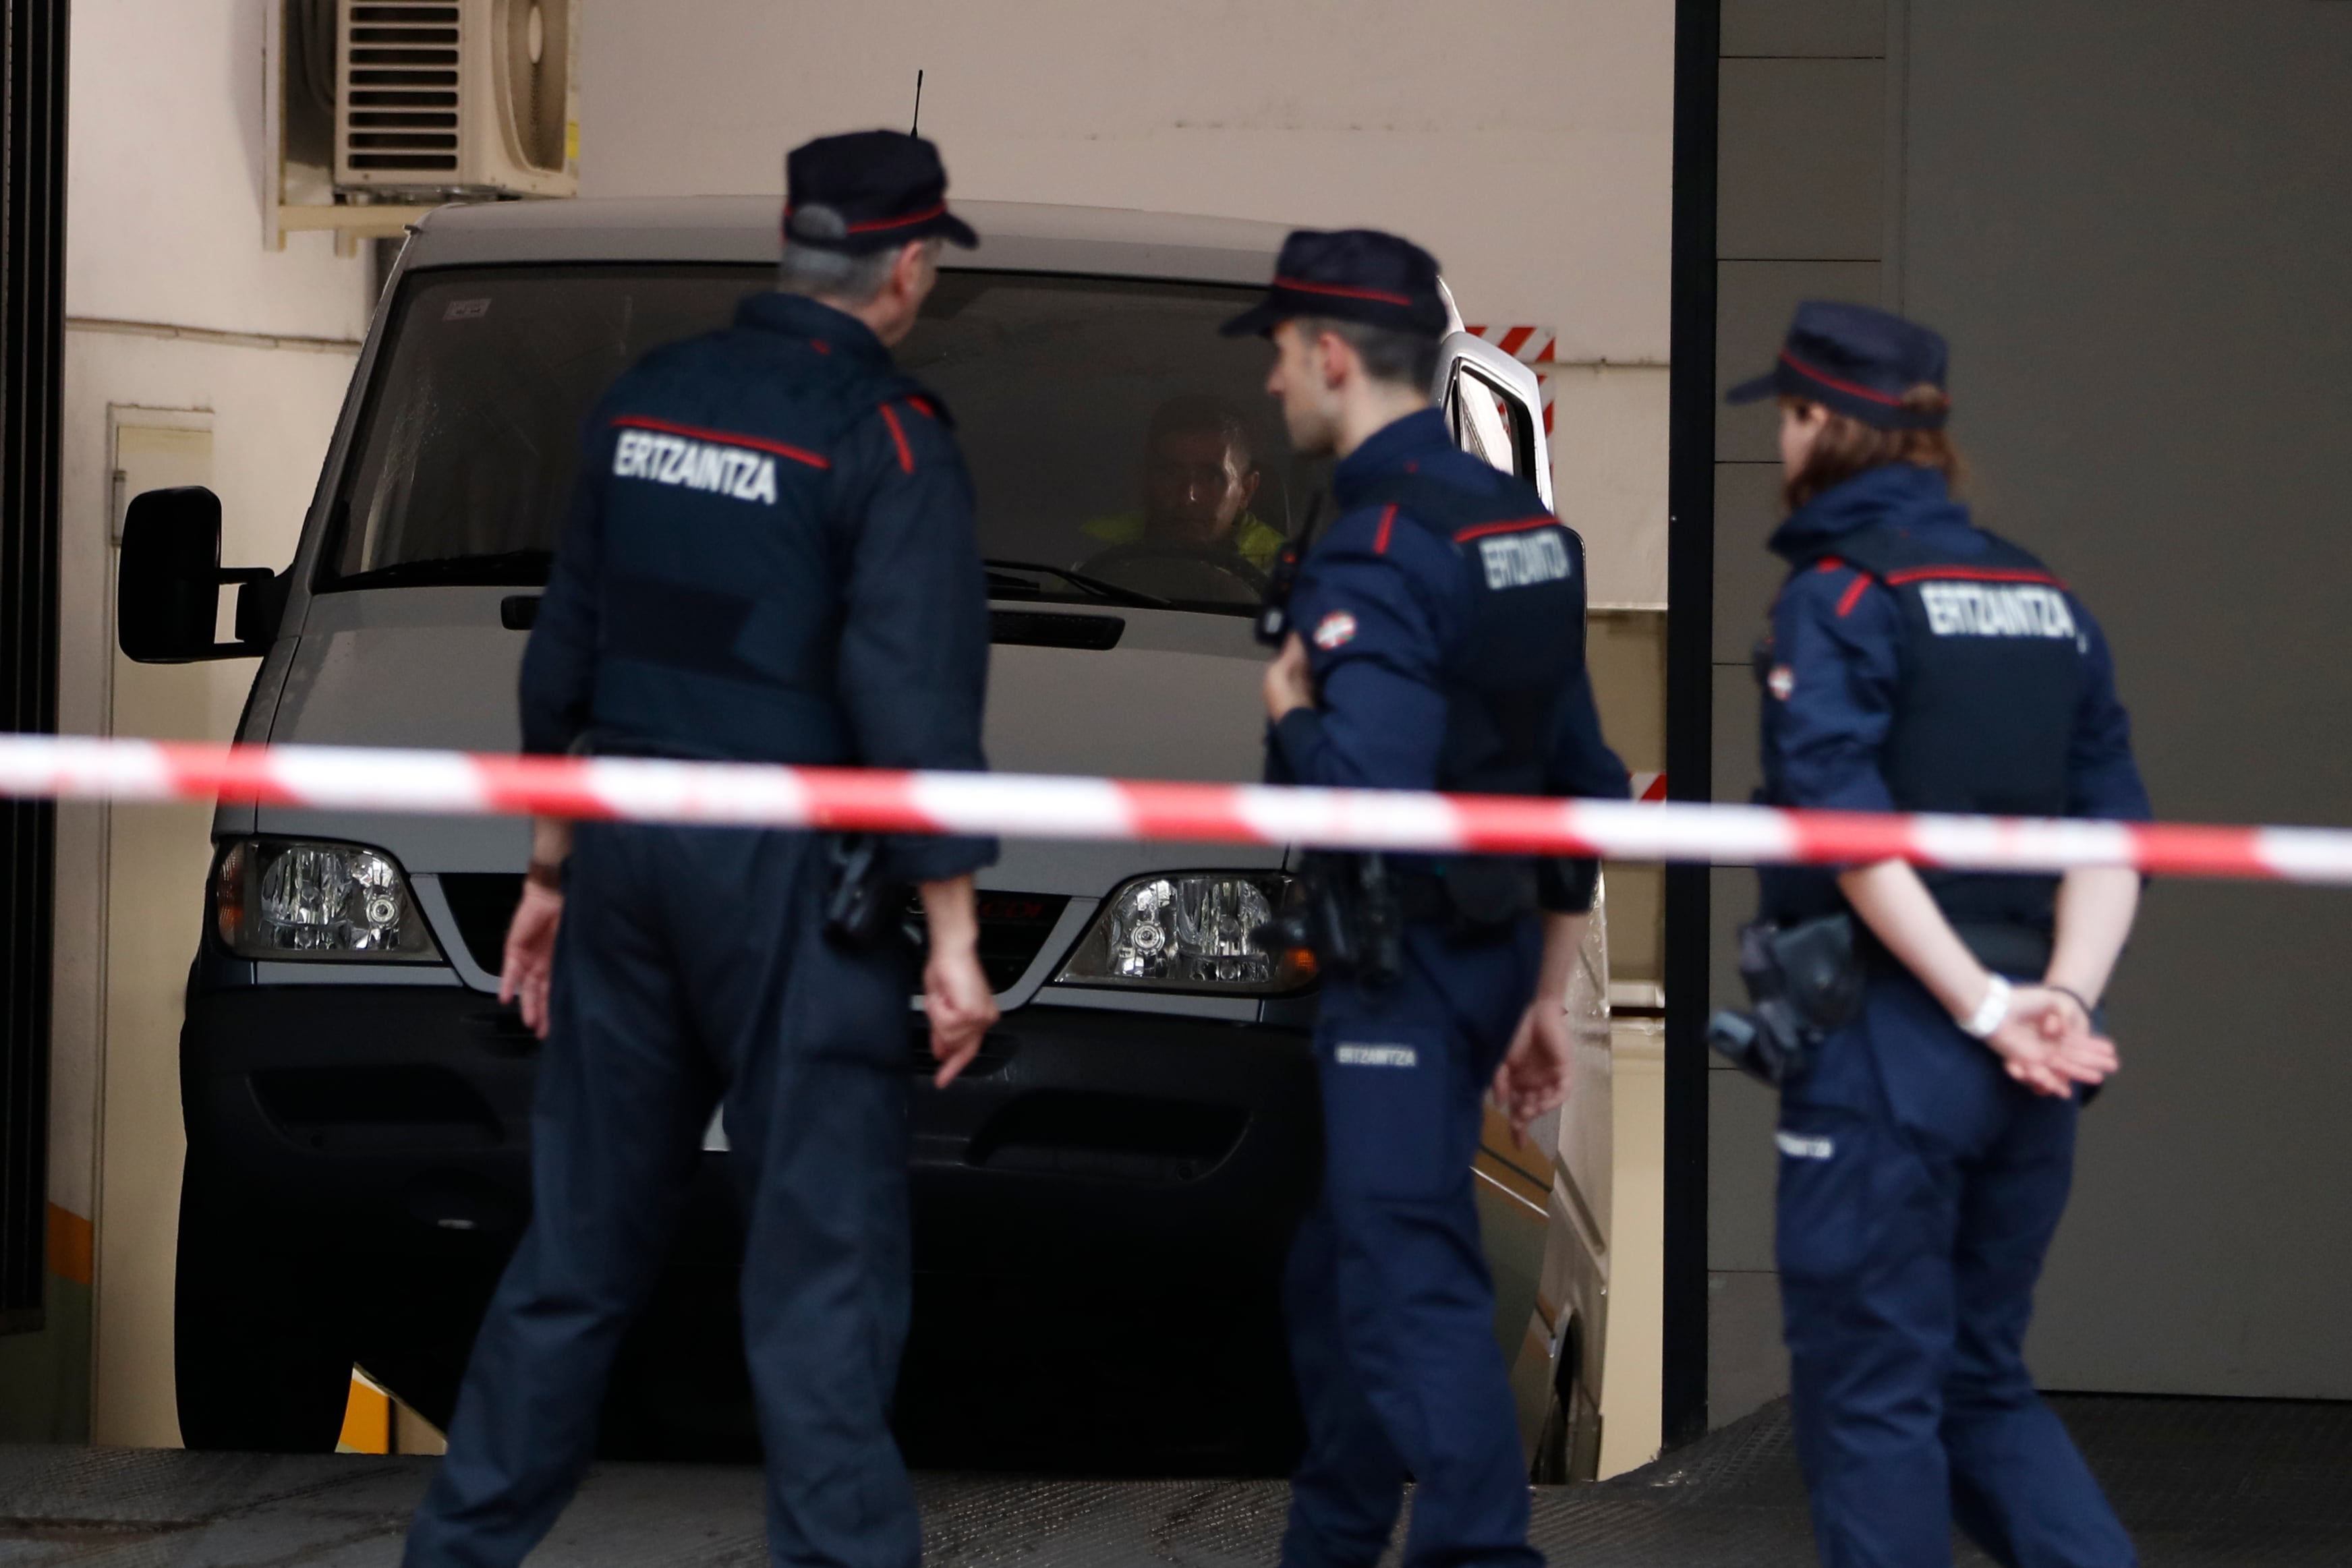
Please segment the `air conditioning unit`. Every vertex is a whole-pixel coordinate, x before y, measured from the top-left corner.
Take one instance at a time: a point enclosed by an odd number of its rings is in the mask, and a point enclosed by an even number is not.
[[[337,189],[392,200],[414,194],[569,196],[577,191],[579,0],[337,0],[334,180]]]

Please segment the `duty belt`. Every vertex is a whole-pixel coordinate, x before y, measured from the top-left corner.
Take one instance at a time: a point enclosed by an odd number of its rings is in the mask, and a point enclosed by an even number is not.
[[[2030,925],[2006,922],[1951,921],[1952,927],[1964,945],[1985,968],[1994,973],[2037,981],[2045,974],[2053,948],[2052,935]],[[1859,953],[1873,970],[1884,972],[1906,972],[1906,967],[1863,925],[1859,924]]]
[[[1400,867],[1391,871],[1400,917],[1408,922],[1442,923],[1474,933],[1497,934],[1536,909],[1534,868],[1521,858],[1466,857],[1450,861],[1443,873]]]

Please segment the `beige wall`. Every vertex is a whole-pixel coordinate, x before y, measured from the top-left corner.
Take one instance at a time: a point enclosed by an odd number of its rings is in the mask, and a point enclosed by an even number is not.
[[[1589,617],[1587,633],[1588,665],[1605,736],[1628,768],[1637,776],[1665,770],[1665,615],[1649,611],[1604,610]],[[1612,984],[1663,985],[1664,874],[1658,862],[1610,862],[1607,867]]]
[[[69,316],[131,319],[240,331],[346,338],[358,335],[367,317],[362,264],[332,258],[330,240],[317,235],[294,239],[282,254],[261,248],[264,0],[77,0],[71,8],[67,308]]]
[[[854,5],[779,5],[771,0],[587,0],[583,57],[583,195],[781,192],[782,150],[815,133],[908,122],[917,68],[926,71],[921,126],[943,146],[956,193],[969,197],[1084,204],[1401,230],[1436,252],[1469,319],[1555,326],[1559,331],[1556,449],[1561,512],[1586,535],[1597,603],[1664,604],[1672,8],[1654,0],[1161,0],[1125,6],[1084,0],[887,0]]]
[[[364,265],[334,259],[327,235],[297,236],[281,254],[261,246],[262,6],[258,0],[81,0],[73,7],[61,507],[60,729],[227,736],[253,673],[250,660],[178,667],[130,666],[112,653],[110,528],[115,507],[109,405],[205,413],[211,428],[210,483],[225,502],[225,562],[283,567],[289,559],[368,314]],[[176,1444],[171,1386],[171,1303],[181,1145],[176,1066],[179,991],[198,931],[209,814],[200,809],[65,807],[60,812],[50,1188],[54,1204],[95,1224],[93,1437],[117,1444]]]

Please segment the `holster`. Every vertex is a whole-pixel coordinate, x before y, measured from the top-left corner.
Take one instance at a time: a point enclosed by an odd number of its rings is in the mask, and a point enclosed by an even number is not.
[[[1319,971],[1376,989],[1391,984],[1402,973],[1402,914],[1394,880],[1385,857],[1379,853],[1316,853],[1304,856],[1300,870],[1302,908],[1259,928],[1255,937],[1263,947],[1307,946],[1315,952]]]
[[[1777,1088],[1800,1079],[1810,1070],[1826,1036],[1859,1016],[1869,972],[1856,942],[1856,924],[1852,915],[1840,912],[1793,924],[1757,920],[1739,930],[1739,967],[1753,1004],[1749,1011],[1719,1010],[1707,1024],[1707,1043],[1751,1076]]]
[[[877,834],[828,835],[825,840],[829,881],[824,924],[824,937],[836,946],[859,949],[875,947],[898,928],[898,916],[906,904],[906,888],[883,873],[883,842]]]
[[[1465,856],[1447,861],[1440,873],[1412,871],[1392,873],[1403,919],[1443,923],[1452,935],[1475,940],[1489,938],[1504,934],[1538,908],[1537,881],[1534,864],[1521,857]]]

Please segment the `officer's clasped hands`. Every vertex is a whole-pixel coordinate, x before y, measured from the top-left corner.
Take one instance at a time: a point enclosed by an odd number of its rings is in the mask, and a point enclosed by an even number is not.
[[[2000,1056],[2010,1076],[2035,1092],[2063,1098],[2071,1096],[2075,1085],[2097,1085],[2117,1070],[2120,1061],[2113,1041],[2094,1032],[2091,1021],[2079,1005],[2064,992],[2040,987],[2019,987],[2013,993],[2008,1018],[1984,1042]]]

